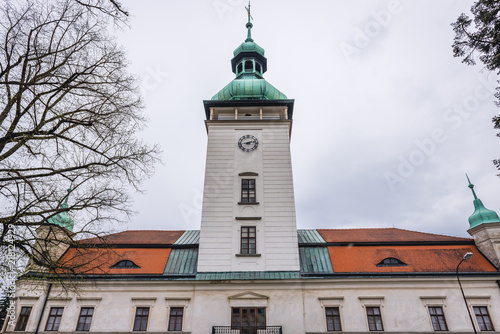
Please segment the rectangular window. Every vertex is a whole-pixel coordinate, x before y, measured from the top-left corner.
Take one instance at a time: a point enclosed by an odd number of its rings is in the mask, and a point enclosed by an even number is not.
[[[477,322],[481,331],[494,331],[494,330],[488,311],[486,306],[477,306],[473,307],[475,315],[476,315]]]
[[[266,308],[232,308],[232,312],[231,327],[234,329],[241,329],[241,328],[250,330],[251,329],[265,328],[266,324]]]
[[[429,307],[430,317],[431,315],[431,320],[433,325],[433,329],[436,331],[448,331],[442,307]]]
[[[93,307],[82,307],[80,313],[78,322],[76,330],[79,331],[89,331],[94,309]]]
[[[241,201],[243,203],[255,203],[256,201],[255,180],[256,179],[242,179]]]
[[[341,324],[340,319],[339,308],[337,307],[327,307],[325,308],[326,312],[327,330],[328,331],[341,331]]]
[[[45,330],[48,331],[58,331],[62,316],[64,307],[52,307],[50,310],[49,316],[47,322]]]
[[[32,308],[33,307],[22,307],[21,310],[15,329],[15,331],[25,331],[26,329],[27,324]]]
[[[383,326],[381,317],[380,308],[378,307],[366,307],[368,323],[370,332],[371,331],[383,331]]]
[[[168,330],[171,331],[181,331],[182,329],[183,309],[183,307],[171,307],[170,310],[169,325]]]
[[[133,331],[146,331],[149,313],[149,307],[137,307],[136,312]]]
[[[256,254],[256,227],[241,227],[241,254]]]

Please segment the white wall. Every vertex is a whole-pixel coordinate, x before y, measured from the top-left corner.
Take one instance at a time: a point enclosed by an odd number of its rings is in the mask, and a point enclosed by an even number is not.
[[[61,306],[65,307],[59,332],[75,332],[80,306],[94,306],[95,310],[90,332],[131,332],[136,306],[151,306],[147,332],[167,332],[169,307],[183,306],[185,311],[183,331],[195,334],[205,334],[211,331],[212,326],[230,326],[230,307],[266,307],[267,326],[283,326],[284,333],[326,333],[325,307],[339,305],[343,332],[368,332],[365,306],[380,306],[385,332],[433,332],[427,306],[442,306],[450,332],[472,332],[472,327],[456,279],[451,278],[419,278],[325,279],[311,279],[297,280],[212,282],[208,281],[173,282],[169,281],[98,282],[95,286],[81,283],[78,294],[59,294],[57,288],[52,291],[41,325],[41,331],[44,330],[50,306]],[[494,279],[463,277],[462,281],[470,306],[487,306],[496,331],[500,328],[500,290]],[[41,291],[31,290],[21,283],[17,291],[17,314],[22,306],[33,305],[34,309],[28,323],[27,331],[34,332],[44,297]],[[38,294],[38,299],[30,297]],[[7,331],[13,331],[12,325]]]
[[[289,137],[291,121],[241,121],[207,122],[208,132],[208,142],[205,184],[200,237],[200,249],[198,263],[198,272],[246,271],[296,271],[300,269],[298,251],[293,182]],[[240,235],[242,226],[255,226],[257,231],[257,252],[261,256],[249,257],[240,257],[236,256],[240,251]],[[256,178],[256,195],[257,205],[240,205],[241,178]],[[253,135],[259,140],[259,146],[254,151],[246,152],[238,148],[238,140],[244,135]],[[257,176],[245,177],[238,174],[247,172],[257,173]],[[261,217],[255,220],[237,220],[236,217]]]

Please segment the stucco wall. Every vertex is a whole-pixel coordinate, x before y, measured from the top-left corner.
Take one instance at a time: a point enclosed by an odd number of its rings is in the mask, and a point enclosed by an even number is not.
[[[65,307],[59,332],[75,332],[80,306],[94,306],[95,310],[90,332],[131,332],[136,308],[142,306],[151,307],[147,332],[167,332],[169,307],[176,306],[184,307],[183,331],[198,334],[210,333],[212,326],[230,326],[230,307],[266,307],[267,326],[283,326],[283,333],[326,333],[325,306],[339,306],[343,332],[368,332],[365,306],[380,306],[385,332],[432,332],[433,330],[427,306],[442,306],[450,332],[472,332],[472,327],[456,279],[450,278],[332,279],[328,280],[316,279],[279,281],[187,282],[149,281],[122,282],[118,281],[98,283],[96,286],[81,284],[78,293],[61,294],[54,288],[48,301],[41,324],[41,332],[45,327],[50,307],[58,306]],[[500,327],[500,290],[494,279],[465,277],[461,280],[470,306],[487,306],[496,330]],[[17,314],[22,306],[34,306],[27,328],[28,332],[34,332],[44,297],[42,291],[29,289],[27,285],[21,284],[17,291]],[[7,331],[14,330],[11,325]]]

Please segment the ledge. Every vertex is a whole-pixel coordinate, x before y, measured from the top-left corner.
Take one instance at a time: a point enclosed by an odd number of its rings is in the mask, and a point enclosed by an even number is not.
[[[235,254],[235,256],[240,257],[261,257],[261,254]]]
[[[260,203],[258,202],[247,202],[249,203],[243,202],[238,202],[238,205],[257,205]]]
[[[236,220],[260,220],[263,218],[261,217],[235,217]]]
[[[240,176],[257,176],[260,174],[253,172],[243,172],[241,173],[237,174]]]

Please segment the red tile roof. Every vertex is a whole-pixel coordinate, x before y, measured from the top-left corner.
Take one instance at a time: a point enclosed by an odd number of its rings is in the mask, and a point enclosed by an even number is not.
[[[429,242],[442,242],[465,241],[471,241],[472,239],[419,232],[395,228],[361,228],[357,229],[317,229],[326,242],[352,243],[357,242],[418,242],[422,241]]]
[[[160,244],[164,245],[168,244],[172,244],[180,238],[185,231],[183,230],[170,231],[158,230],[131,230],[129,231],[125,231],[108,235],[102,238],[92,238],[80,240],[79,242],[85,244],[114,244],[118,245],[137,244]]]
[[[458,245],[428,246],[424,245],[422,246],[330,246],[328,248],[333,267],[334,272],[341,273],[360,273],[383,272],[453,272],[465,253],[470,252],[474,254],[472,258],[461,264],[460,269],[461,272],[494,272],[498,271],[494,267],[478,250],[474,245]],[[407,264],[409,266],[391,267],[377,267],[376,265],[387,257],[393,257]]]
[[[163,274],[171,249],[169,248],[148,248],[144,249],[122,248],[115,249],[103,248],[82,249],[70,248],[58,262],[66,268],[73,268],[73,273],[88,274]],[[141,268],[122,269],[109,268],[121,260],[130,260]]]

